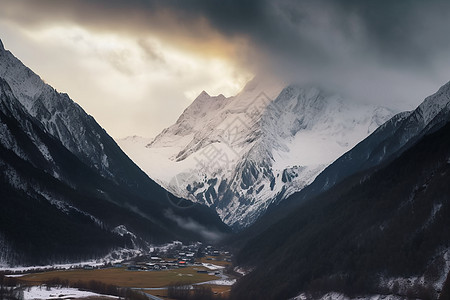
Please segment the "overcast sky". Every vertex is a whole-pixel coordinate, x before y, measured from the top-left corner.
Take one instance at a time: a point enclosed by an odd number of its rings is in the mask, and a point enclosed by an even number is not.
[[[193,0],[38,0],[0,0],[0,37],[6,47],[56,89],[67,93],[101,124],[114,138],[137,134],[152,137],[171,124],[203,89],[212,94],[235,95],[254,74],[307,84],[313,84],[359,101],[377,103],[403,110],[414,108],[428,95],[450,80],[450,1],[444,0],[334,0]]]

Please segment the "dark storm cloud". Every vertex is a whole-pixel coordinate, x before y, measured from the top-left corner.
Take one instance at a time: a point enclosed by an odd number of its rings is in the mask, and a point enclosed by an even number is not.
[[[340,89],[361,89],[356,94],[369,94],[364,90],[369,86],[392,84],[392,89],[397,85],[414,84],[425,79],[430,81],[415,89],[428,89],[447,82],[450,47],[450,2],[446,0],[377,0],[272,0],[160,0],[133,0],[129,1],[109,0],[58,0],[25,1],[1,0],[4,2],[0,16],[35,24],[76,22],[84,26],[105,30],[138,33],[144,35],[148,32],[183,41],[195,51],[201,51],[217,34],[221,41],[213,47],[220,48],[243,38],[246,42],[245,47],[237,45],[232,58],[256,72],[268,72],[319,81]],[[140,44],[150,56],[157,55],[144,43]],[[368,79],[356,87],[348,85],[359,81],[363,77]],[[377,94],[374,87],[373,98],[397,95]]]
[[[448,36],[450,32],[450,2],[438,0],[427,1],[415,0],[391,1],[387,0],[375,1],[368,1],[346,0],[342,1],[341,12],[345,14],[352,13],[359,15],[369,35],[370,45],[379,51],[402,61],[427,59],[438,51],[448,47],[450,43]]]
[[[425,66],[436,54],[448,50],[450,45],[450,2],[445,0],[403,0],[399,1],[385,0],[372,1],[350,0],[317,0],[313,1],[283,0],[272,1],[262,0],[224,1],[199,0],[195,1],[164,1],[164,8],[174,12],[187,24],[190,20],[202,17],[209,21],[212,27],[227,36],[244,36],[254,43],[254,46],[275,55],[285,56],[292,60],[307,59],[315,62],[333,60],[333,52],[326,48],[316,38],[332,41],[335,35],[340,35],[345,42],[350,43],[360,51],[369,51],[383,61],[408,65]],[[316,37],[307,35],[309,30],[314,30]],[[157,8],[157,5],[144,2],[151,7]],[[364,37],[357,35],[362,32]]]
[[[411,63],[421,63],[443,48],[448,49],[450,39],[444,34],[449,34],[450,22],[450,1],[434,0],[430,1],[416,0],[393,1],[389,0],[368,1],[354,0],[279,0],[275,1],[261,0],[159,0],[133,0],[129,1],[115,0],[66,0],[16,1],[6,0],[3,15],[10,13],[20,15],[23,22],[61,22],[73,20],[93,26],[127,29],[133,27],[142,31],[151,30],[189,32],[193,36],[203,37],[202,27],[195,23],[202,18],[214,29],[226,37],[245,37],[256,47],[275,55],[316,60],[330,59],[329,51],[305,34],[306,30],[317,29],[316,34],[332,39],[332,34],[339,34],[346,38],[348,42],[358,42],[353,35],[354,26],[362,26],[367,44],[375,54],[387,60]],[[325,22],[330,22],[324,26],[333,26],[336,32],[326,31],[330,28],[320,28]],[[22,9],[30,5],[32,10]],[[17,9],[8,9],[8,5]],[[328,18],[328,20],[317,20],[321,18]],[[359,24],[353,24],[356,19]],[[35,13],[30,16],[29,11]]]
[[[196,1],[165,1],[165,8],[175,13],[185,25],[192,19],[205,18],[212,28],[229,38],[244,37],[251,43],[251,51],[244,56],[245,63],[261,68],[263,72],[275,72],[299,79],[308,77],[309,81],[318,81],[358,97],[371,93],[372,100],[382,97],[395,99],[403,97],[405,102],[416,94],[425,95],[432,92],[434,88],[450,79],[449,69],[450,39],[450,1],[442,0],[423,1],[419,0],[403,0],[399,1],[383,0],[374,1],[346,0],[337,1],[329,0],[302,1],[290,0],[269,1],[265,0],[223,1],[200,0]],[[381,89],[400,89],[399,85],[409,89],[410,93],[400,91],[391,93],[377,91]],[[410,87],[421,81],[421,86]],[[359,82],[359,87],[352,84]]]

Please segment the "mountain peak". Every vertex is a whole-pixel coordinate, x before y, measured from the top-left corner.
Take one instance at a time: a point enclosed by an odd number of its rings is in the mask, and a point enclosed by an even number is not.
[[[207,98],[205,97],[209,98],[211,97],[207,92],[203,90],[199,95],[197,98],[197,99],[200,98]]]
[[[350,104],[339,97],[314,86],[303,87],[299,85],[282,86],[278,81],[271,82],[258,77],[249,82],[237,96],[226,98],[220,96],[206,97],[206,93],[202,93],[183,113],[174,125],[160,133],[151,144],[133,152],[148,175],[153,178],[175,195],[213,207],[227,224],[238,229],[249,225],[261,215],[273,201],[280,201],[307,185],[329,164],[342,154],[349,150],[390,117],[389,113],[380,113],[371,106],[358,106]],[[156,162],[165,166],[156,168]]]
[[[4,46],[1,39],[0,40],[0,50],[5,50],[4,47]]]

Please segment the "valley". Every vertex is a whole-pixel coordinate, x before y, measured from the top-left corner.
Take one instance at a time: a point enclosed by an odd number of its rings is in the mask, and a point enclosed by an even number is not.
[[[210,299],[224,299],[228,297],[232,285],[240,275],[232,270],[232,256],[228,251],[218,250],[212,246],[196,244],[192,245],[183,245],[179,242],[175,242],[161,250],[157,250],[147,255],[141,255],[124,261],[118,260],[112,262],[78,265],[74,264],[60,269],[50,266],[46,268],[19,268],[5,269],[0,272],[3,282],[9,282],[15,290],[25,292],[33,290],[36,295],[39,291],[50,291],[54,294],[64,292],[58,290],[71,289],[98,293],[105,297],[115,297],[119,294],[131,289],[137,295],[147,294],[168,299],[169,290],[175,287],[190,288],[194,294],[197,289],[210,294]],[[95,294],[84,297],[91,298]],[[81,292],[79,297],[84,298]],[[27,300],[29,296],[22,298]]]
[[[0,0],[0,300],[450,300],[450,1],[439,0],[421,1],[244,0],[163,0],[97,1]]]

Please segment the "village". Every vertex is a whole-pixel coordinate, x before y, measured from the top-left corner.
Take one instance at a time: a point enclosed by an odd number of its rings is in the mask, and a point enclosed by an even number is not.
[[[212,275],[222,275],[224,267],[231,264],[232,258],[231,252],[222,249],[218,249],[210,245],[205,246],[201,243],[197,243],[189,245],[184,245],[180,242],[174,244],[174,246],[165,248],[155,248],[149,254],[136,257],[130,260],[126,260],[120,263],[117,263],[112,266],[119,268],[125,267],[131,271],[156,271],[174,269],[196,266],[205,267],[197,270],[198,273],[206,273]]]

